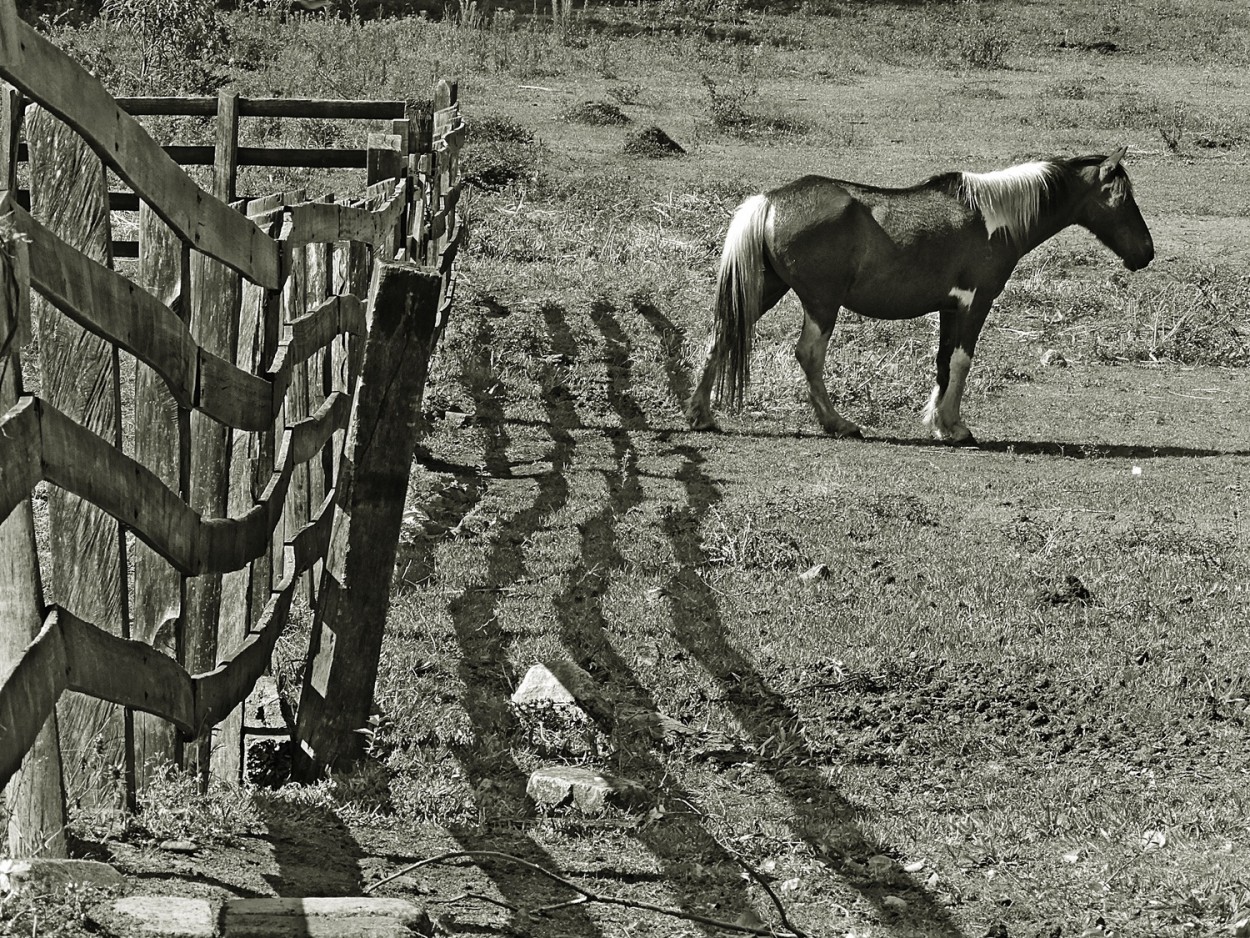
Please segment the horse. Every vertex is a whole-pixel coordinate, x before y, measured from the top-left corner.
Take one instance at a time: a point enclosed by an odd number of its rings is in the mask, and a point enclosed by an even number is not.
[[[961,399],[979,335],[991,307],[1022,257],[1069,225],[1083,226],[1120,258],[1129,271],[1144,268],[1154,257],[1153,239],[1134,199],[1133,187],[1122,164],[1126,146],[1112,153],[1026,162],[992,172],[946,172],[909,188],[886,188],[810,175],[745,200],[733,215],[718,272],[713,345],[705,368],[686,410],[692,429],[719,430],[711,408],[711,391],[733,408],[741,408],[749,381],[751,348],[756,321],[793,289],[805,314],[795,353],[807,380],[810,400],[822,429],[836,437],[862,437],[859,427],[835,411],[823,379],[828,344],[841,307],[877,319],[898,320],[939,312],[936,382],[922,418],[937,439],[959,446],[976,443],[960,414]]]

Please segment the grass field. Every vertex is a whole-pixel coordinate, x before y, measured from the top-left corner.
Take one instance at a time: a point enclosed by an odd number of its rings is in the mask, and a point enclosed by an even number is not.
[[[113,858],[147,893],[355,894],[407,864],[448,850],[507,852],[599,893],[759,929],[819,936],[1250,935],[1249,547],[1247,537],[1250,185],[1250,12],[1238,2],[801,3],[767,12],[730,0],[580,6],[562,25],[504,8],[474,21],[309,19],[253,11],[185,18],[139,50],[124,27],[152,5],[117,4],[130,20],[53,30],[120,93],[194,92],[227,80],[245,94],[423,98],[434,75],[457,75],[468,122],[471,242],[461,268],[458,304],[425,395],[429,429],[414,469],[368,765],[321,787],[193,797],[176,778],[132,821],[80,819],[83,849]],[[1134,275],[1084,232],[1066,232],[1025,259],[990,319],[973,368],[964,413],[981,446],[957,451],[927,441],[918,417],[932,381],[935,322],[880,323],[845,314],[831,344],[828,382],[841,411],[865,427],[866,442],[832,441],[818,433],[793,354],[800,312],[790,299],[761,322],[748,405],[717,435],[688,433],[680,412],[706,350],[714,270],[729,213],[742,197],[806,172],[901,186],[949,169],[989,170],[1034,157],[1109,151],[1122,144],[1158,259]],[[602,937],[722,933],[684,918],[599,902],[536,914],[574,894],[523,865],[484,859],[424,866],[380,888],[428,905],[448,933]],[[548,764],[587,764],[641,782],[646,803],[594,817],[535,809],[524,794],[529,773]],[[512,707],[509,697],[531,664],[572,660],[592,676],[609,703],[593,715]],[[625,148],[655,126],[686,153],[648,158]],[[28,934],[35,911],[0,905],[0,934]],[[77,897],[46,918],[70,936],[91,897]],[[202,849],[173,863],[154,844],[185,835]],[[295,135],[331,143],[343,130],[312,121]],[[240,186],[260,195],[291,180],[250,176]],[[285,646],[293,669],[305,647],[297,634]],[[202,129],[188,122],[161,130],[191,138]],[[1042,366],[1053,349],[1069,366]]]

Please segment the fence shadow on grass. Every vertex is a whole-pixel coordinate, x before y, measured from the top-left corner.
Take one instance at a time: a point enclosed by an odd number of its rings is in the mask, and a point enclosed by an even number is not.
[[[463,707],[473,726],[473,740],[452,747],[475,793],[482,824],[473,826],[459,825],[449,831],[464,850],[505,852],[554,872],[560,867],[540,845],[514,823],[533,814],[526,795],[527,777],[512,757],[511,744],[520,731],[509,701],[515,681],[508,659],[510,637],[499,621],[500,589],[526,576],[524,545],[529,536],[544,526],[567,502],[566,467],[572,456],[573,442],[567,430],[570,415],[546,401],[552,418],[549,468],[534,476],[540,490],[532,505],[497,524],[486,556],[483,580],[492,590],[467,589],[449,602],[449,610],[461,653],[459,670],[464,689]],[[512,473],[507,453],[510,442],[503,407],[505,390],[490,361],[495,332],[491,320],[480,320],[473,345],[479,352],[462,371],[461,380],[476,404],[474,427],[481,433],[486,474],[499,477]],[[488,875],[507,903],[520,910],[570,899],[568,891],[547,878],[518,866],[484,859],[477,866]],[[553,932],[590,938],[601,932],[584,910],[569,907],[549,916]]]
[[[739,860],[707,830],[701,818],[684,812],[665,814],[664,803],[694,803],[696,797],[676,784],[668,767],[653,751],[660,721],[657,705],[650,692],[612,645],[603,603],[611,584],[611,572],[625,564],[617,545],[616,520],[645,501],[631,432],[650,430],[644,411],[630,393],[632,346],[606,302],[595,301],[590,316],[606,342],[609,405],[620,421],[620,428],[604,428],[603,435],[612,448],[612,463],[600,471],[608,494],[602,510],[580,524],[579,560],[564,576],[565,587],[554,599],[562,644],[577,665],[595,674],[613,702],[612,714],[596,714],[616,742],[621,771],[645,786],[658,820],[635,827],[630,833],[661,863],[666,881],[687,913],[708,915],[710,908],[729,920],[756,914],[745,887]],[[548,306],[544,312],[553,348],[568,355],[574,350],[572,335],[558,307]],[[617,717],[631,715],[628,725]]]
[[[956,447],[918,432],[915,437],[868,434],[864,439],[837,440],[815,428],[798,430],[779,424],[775,427],[746,429],[733,427],[709,434],[711,438],[722,436],[756,439],[797,440],[827,439],[833,444],[845,447],[871,446],[880,444],[903,447],[960,450],[970,453],[987,452],[1075,459],[1142,459],[1207,457],[1250,457],[1250,449],[1225,449],[1167,444],[1159,445],[1037,440],[979,439],[974,446]],[[704,434],[690,431],[692,439],[697,440]]]
[[[759,745],[774,736],[779,728],[800,725],[799,717],[782,695],[771,689],[749,660],[736,650],[720,614],[717,597],[698,572],[708,563],[700,533],[705,519],[722,498],[714,481],[703,469],[704,457],[693,434],[672,448],[671,455],[682,460],[675,477],[686,489],[687,506],[670,514],[663,525],[680,568],[666,586],[672,607],[672,623],[676,639],[725,690],[725,699],[743,730]],[[795,832],[885,918],[890,919],[884,901],[888,895],[900,895],[909,901],[908,924],[925,923],[928,935],[956,937],[962,934],[945,909],[926,890],[900,868],[892,869],[888,885],[867,870],[866,860],[886,852],[886,847],[869,839],[854,821],[859,809],[831,787],[814,766],[818,754],[804,750],[799,758],[759,762],[788,800],[797,819]],[[679,402],[684,402],[691,384],[678,357],[680,331],[657,308],[641,305],[635,309],[658,335],[666,354],[666,370],[670,390]],[[621,336],[619,324],[603,315],[597,321],[610,345]]]

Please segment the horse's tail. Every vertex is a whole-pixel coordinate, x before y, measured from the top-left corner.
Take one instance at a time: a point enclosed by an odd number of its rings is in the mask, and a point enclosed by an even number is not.
[[[741,408],[750,378],[750,359],[755,324],[762,314],[765,265],[764,243],[766,223],[770,206],[766,196],[762,194],[749,198],[735,212],[726,237],[719,269],[717,294],[715,306],[715,348],[719,347],[723,354],[716,380],[716,396],[733,409]]]

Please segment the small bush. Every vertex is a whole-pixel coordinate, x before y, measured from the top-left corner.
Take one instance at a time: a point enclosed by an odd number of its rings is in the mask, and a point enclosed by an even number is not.
[[[516,182],[534,182],[538,177],[538,169],[541,159],[542,147],[531,132],[509,117],[487,116],[476,120],[469,125],[469,145],[463,150],[462,177],[466,183],[486,192],[497,192]]]
[[[571,123],[576,123],[594,126],[620,126],[630,123],[631,119],[616,105],[608,102],[582,102],[564,108],[560,114],[561,119]]]
[[[652,125],[627,136],[624,145],[625,152],[634,155],[650,158],[660,158],[677,155],[683,155],[686,151],[658,126]]]

